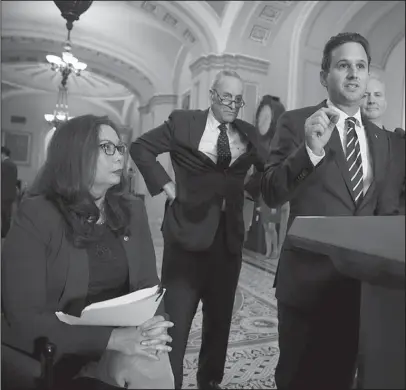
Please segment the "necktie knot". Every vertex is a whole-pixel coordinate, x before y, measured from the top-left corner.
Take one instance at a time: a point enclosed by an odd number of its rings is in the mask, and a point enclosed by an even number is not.
[[[357,122],[356,118],[352,117],[348,117],[346,120],[349,127],[354,128],[355,128],[356,122]]]
[[[226,132],[227,130],[227,125],[225,123],[221,123],[218,127],[221,133],[222,132]]]

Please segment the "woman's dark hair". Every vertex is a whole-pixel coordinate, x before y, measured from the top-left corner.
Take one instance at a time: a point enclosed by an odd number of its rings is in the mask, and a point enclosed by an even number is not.
[[[1,146],[1,153],[7,155],[5,156],[10,157],[11,151],[10,153],[10,149],[4,146]]]
[[[101,125],[106,125],[112,127],[120,138],[120,134],[116,125],[106,116],[83,115],[69,120],[59,126],[52,137],[48,146],[46,160],[29,191],[29,196],[42,195],[54,204],[61,213],[66,223],[66,231],[68,239],[77,247],[83,247],[89,242],[94,241],[97,237],[95,230],[95,225],[100,215],[99,209],[95,203],[95,199],[90,192],[95,176],[98,157],[100,152],[99,143],[99,130]],[[125,169],[124,168],[120,183],[108,189],[105,196],[105,210],[106,224],[117,234],[129,234],[128,230],[130,219],[128,190],[127,186]]]
[[[280,116],[285,112],[285,106],[281,103],[279,98],[271,95],[264,95],[262,98],[260,103],[256,112],[255,122],[255,126],[258,128],[259,115],[261,111],[264,106],[269,106],[272,113],[272,117],[271,122],[267,133],[262,136],[272,140],[276,130],[276,124]]]
[[[370,46],[368,40],[358,33],[344,32],[330,38],[326,44],[323,51],[323,55],[321,67],[323,71],[328,72],[330,68],[331,62],[331,54],[334,49],[346,43],[353,42],[358,43],[362,45],[367,55],[368,61],[368,68],[369,68],[371,60],[370,50]]]

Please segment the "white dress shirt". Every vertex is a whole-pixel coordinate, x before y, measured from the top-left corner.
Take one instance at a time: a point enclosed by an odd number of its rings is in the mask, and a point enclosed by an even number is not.
[[[200,151],[206,155],[215,163],[217,163],[217,141],[220,133],[220,129],[218,127],[220,124],[214,116],[210,108],[204,132],[200,141],[198,149]],[[246,151],[247,145],[241,137],[239,132],[230,124],[226,124],[231,154],[231,160],[230,165],[240,156]]]
[[[363,174],[363,194],[365,195],[372,181],[373,177],[371,158],[369,151],[368,144],[365,132],[365,129],[362,123],[360,108],[355,115],[352,116],[356,119],[355,129],[359,142],[361,155]],[[346,143],[347,127],[346,118],[351,117],[337,107],[328,98],[327,102],[327,106],[338,112],[340,116],[337,124],[336,125],[340,138],[344,153],[346,156]],[[306,144],[306,149],[311,160],[314,166],[320,162],[325,155],[324,149],[322,156],[315,155]]]

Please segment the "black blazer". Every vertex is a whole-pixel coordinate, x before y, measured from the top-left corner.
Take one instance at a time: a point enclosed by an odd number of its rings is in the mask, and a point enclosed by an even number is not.
[[[18,176],[16,164],[8,158],[1,162],[1,201],[14,201],[16,198],[16,194],[17,176]]]
[[[391,172],[394,176],[393,181],[400,198],[399,202],[399,206],[400,214],[405,215],[405,137],[399,134],[396,130],[401,130],[401,134],[405,132],[402,129],[398,128],[393,131],[386,130],[391,143],[391,152],[393,168]]]
[[[87,250],[73,247],[65,237],[64,222],[60,213],[51,203],[41,196],[23,200],[20,206],[14,222],[4,243],[2,255],[2,297],[5,316],[2,320],[2,342],[29,353],[33,353],[35,340],[40,337],[48,337],[50,341],[57,345],[57,358],[65,354],[71,354],[100,357],[106,348],[111,332],[113,328],[101,326],[71,326],[59,321],[54,312],[62,311],[74,300],[83,300],[87,297],[89,275]],[[140,200],[133,199],[131,221],[131,236],[121,238],[128,260],[129,270],[130,292],[159,284],[156,268],[155,254],[144,203]]]
[[[325,148],[325,157],[315,168],[306,152],[304,126],[305,120],[321,107],[326,107],[325,101],[319,105],[286,112],[278,121],[276,133],[272,142],[269,162],[263,175],[261,188],[265,202],[271,207],[277,207],[288,201],[290,202],[289,228],[295,216],[364,216],[397,214],[398,198],[392,182],[394,176],[387,173],[391,171],[391,147],[387,133],[363,117],[363,122],[368,142],[373,174],[373,180],[361,203],[356,207],[351,194],[349,173],[337,128],[335,128],[329,141]],[[293,247],[287,235],[280,259],[275,280],[276,286],[276,297],[287,304],[306,307],[316,304],[330,286],[345,277],[340,275],[329,258]]]
[[[248,142],[247,151],[242,155],[225,170],[219,169],[213,161],[197,149],[205,128],[209,110],[175,110],[163,124],[139,137],[132,145],[130,150],[131,156],[143,176],[148,189],[152,196],[159,194],[165,184],[171,180],[165,170],[155,158],[161,153],[170,152],[175,175],[177,196],[172,205],[166,207],[162,228],[164,240],[180,243],[185,250],[198,251],[207,249],[213,241],[218,226],[223,199],[226,201],[227,244],[232,253],[241,253],[244,234],[244,226],[242,212],[244,201],[244,178],[253,163],[259,171],[263,172],[266,153],[258,141],[259,135],[254,126],[244,121],[236,119],[233,125]]]

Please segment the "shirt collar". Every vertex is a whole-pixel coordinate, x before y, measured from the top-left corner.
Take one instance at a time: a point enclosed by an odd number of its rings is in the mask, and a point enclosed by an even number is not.
[[[344,128],[346,119],[350,117],[350,116],[343,111],[339,109],[336,105],[333,104],[330,99],[327,99],[327,107],[332,108],[337,111],[340,115],[339,122],[336,124]],[[352,117],[356,119],[356,125],[360,127],[362,126],[361,109],[360,111],[360,107],[358,110]]]
[[[221,123],[215,118],[213,113],[210,107],[209,110],[207,121],[210,127],[214,128],[218,130],[219,130],[218,127]],[[227,127],[228,130],[229,128],[229,124],[227,123],[225,123]]]

